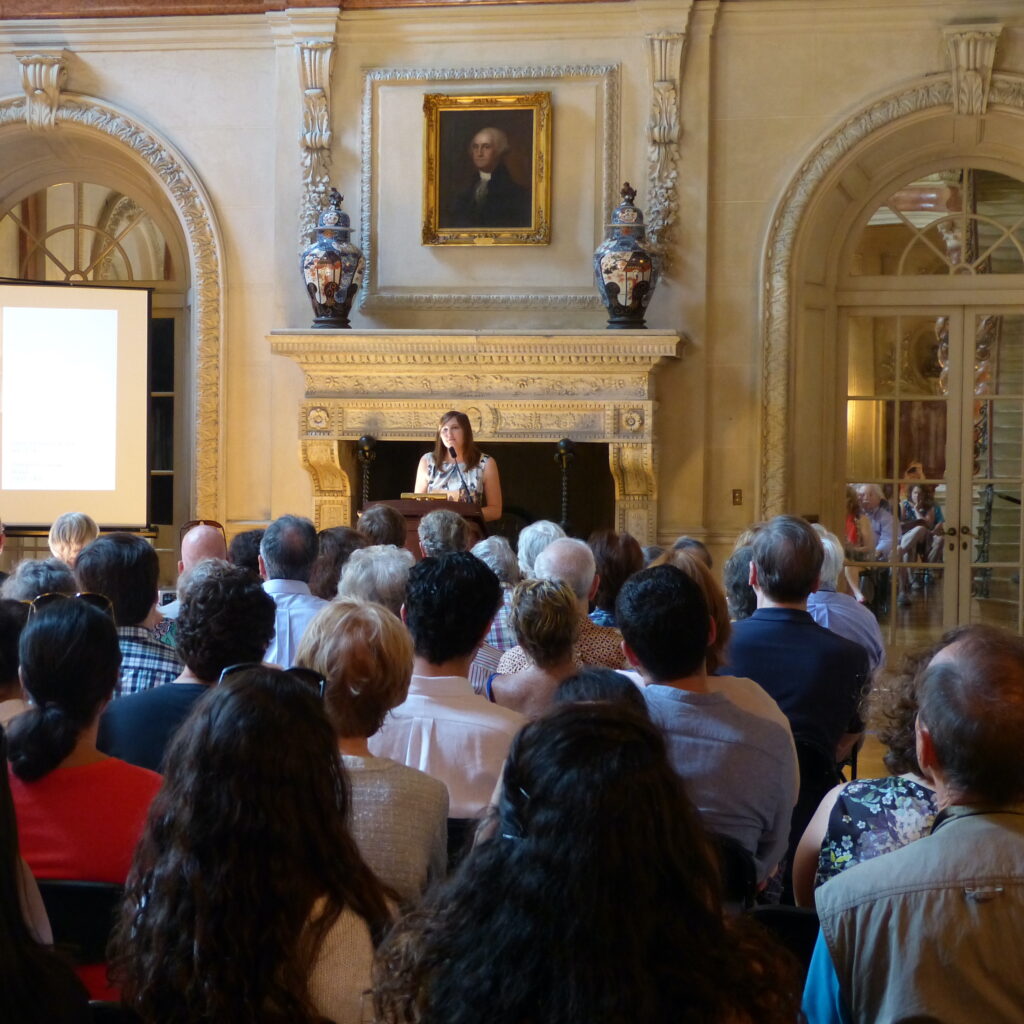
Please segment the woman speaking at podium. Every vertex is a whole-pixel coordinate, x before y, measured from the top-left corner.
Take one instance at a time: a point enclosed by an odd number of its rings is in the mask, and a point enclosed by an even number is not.
[[[481,452],[474,440],[470,421],[464,413],[452,409],[441,416],[434,450],[425,454],[419,462],[415,487],[415,493],[446,493],[449,500],[470,502],[480,505],[484,521],[498,520],[502,513],[502,494],[497,464],[493,458]]]

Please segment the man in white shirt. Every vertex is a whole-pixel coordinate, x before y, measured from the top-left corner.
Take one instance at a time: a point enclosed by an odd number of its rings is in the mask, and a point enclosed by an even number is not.
[[[286,514],[270,524],[261,541],[258,562],[260,573],[264,581],[263,588],[273,599],[276,605],[275,634],[265,656],[265,661],[287,668],[294,664],[294,656],[307,625],[327,602],[311,594],[308,584],[312,567],[318,553],[318,538],[311,520]]]
[[[443,781],[449,789],[451,818],[476,818],[489,803],[513,736],[527,720],[518,713],[491,703],[474,693],[468,678],[469,667],[499,605],[500,585],[492,570],[469,553],[462,552],[424,559],[410,570],[407,595],[401,614],[412,636],[415,653],[408,699],[391,712],[380,731],[368,741],[371,752],[421,770]]]

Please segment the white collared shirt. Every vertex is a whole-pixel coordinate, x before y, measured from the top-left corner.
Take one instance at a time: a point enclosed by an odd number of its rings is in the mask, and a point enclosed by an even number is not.
[[[273,599],[276,605],[275,618],[275,635],[264,656],[264,661],[281,666],[286,669],[294,665],[294,657],[304,632],[309,623],[328,602],[311,594],[307,583],[293,580],[276,579],[264,581],[263,588]]]
[[[463,677],[429,677],[413,675],[407,700],[389,714],[380,731],[368,740],[370,749],[375,756],[387,757],[440,779],[448,787],[450,802],[449,816],[453,818],[471,818],[479,816],[488,805],[513,737],[528,719],[512,710],[491,703],[474,693],[468,680]]]

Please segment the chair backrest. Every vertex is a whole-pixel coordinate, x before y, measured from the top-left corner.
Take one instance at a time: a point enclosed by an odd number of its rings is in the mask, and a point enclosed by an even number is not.
[[[61,880],[39,880],[39,888],[50,922],[56,948],[66,954],[75,965],[99,964],[106,962],[106,948],[123,894],[123,887],[111,883]]]
[[[733,837],[713,832],[710,837],[718,858],[721,881],[721,895],[723,904],[728,911],[737,912],[753,907],[756,896],[756,865],[753,855],[737,840]]]
[[[775,936],[798,960],[805,980],[819,932],[818,916],[814,908],[771,905],[756,906],[750,912],[751,916]]]

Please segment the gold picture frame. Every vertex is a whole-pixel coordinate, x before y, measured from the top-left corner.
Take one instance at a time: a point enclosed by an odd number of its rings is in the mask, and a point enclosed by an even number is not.
[[[474,95],[428,94],[424,96],[425,132],[423,245],[545,245],[550,243],[550,158],[552,109],[549,91],[518,94]]]

